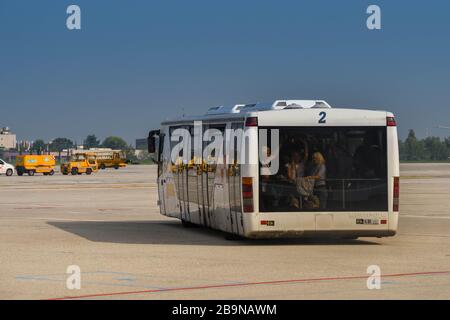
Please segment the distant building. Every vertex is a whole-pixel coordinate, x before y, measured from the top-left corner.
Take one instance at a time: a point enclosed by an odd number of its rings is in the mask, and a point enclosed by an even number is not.
[[[148,146],[147,141],[147,139],[143,138],[145,139],[136,139],[136,150],[147,150]]]
[[[16,140],[16,135],[11,133],[9,128],[8,127],[4,127],[0,129],[0,147],[4,148],[5,149],[15,149],[17,141]]]

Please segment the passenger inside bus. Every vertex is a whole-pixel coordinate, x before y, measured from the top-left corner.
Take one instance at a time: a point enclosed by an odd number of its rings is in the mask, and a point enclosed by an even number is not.
[[[304,177],[305,173],[306,165],[308,158],[308,146],[305,140],[299,140],[302,146],[299,150],[297,142],[296,144],[294,139],[291,154],[289,161],[286,165],[287,175],[288,179],[294,182],[299,178]]]
[[[306,211],[313,210],[330,211],[363,210],[367,211],[376,210],[384,210],[387,206],[387,189],[386,134],[385,129],[377,127],[342,127],[338,128],[280,128],[280,169],[278,173],[272,176],[261,176],[261,184],[260,210],[264,212],[279,211]]]
[[[323,156],[320,152],[314,152],[312,160],[312,167],[310,173],[310,175],[305,178],[314,180],[314,192],[313,190],[314,195],[318,197],[319,201],[319,209],[326,209],[327,205],[328,193],[326,185],[326,162]]]
[[[362,145],[357,148],[355,152],[354,161],[355,172],[358,177],[365,178],[376,178],[376,177],[384,174],[383,170],[383,166],[380,160],[381,158],[381,150],[378,144],[376,135],[367,133],[364,137]]]

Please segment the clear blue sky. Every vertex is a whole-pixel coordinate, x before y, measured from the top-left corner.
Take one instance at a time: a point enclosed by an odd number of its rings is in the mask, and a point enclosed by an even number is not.
[[[260,0],[196,1],[161,0],[143,1],[42,0],[36,1],[0,0],[0,126],[10,126],[20,139],[67,137],[80,141],[91,132],[102,138],[108,135],[122,136],[131,143],[137,138],[143,137],[162,120],[184,112],[188,114],[202,113],[211,105],[274,100],[280,98],[321,98],[336,106],[392,110],[398,118],[400,134],[403,139],[409,128],[414,128],[419,136],[424,136],[428,127],[433,135],[450,135],[448,131],[432,128],[439,124],[450,125],[450,1],[366,1],[362,0],[328,1],[268,1]],[[382,31],[369,31],[366,27],[366,9],[369,4],[378,4],[382,10]],[[82,31],[69,31],[66,27],[66,9],[69,4],[78,4],[82,11]]]

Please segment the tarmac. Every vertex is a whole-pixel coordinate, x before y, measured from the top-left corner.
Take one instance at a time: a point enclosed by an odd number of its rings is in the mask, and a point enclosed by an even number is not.
[[[117,170],[104,170],[90,176],[64,176],[58,173],[53,176],[0,176],[0,299],[450,299],[450,164],[402,164],[399,234],[391,238],[361,238],[357,240],[260,240],[228,241],[221,232],[203,228],[183,228],[179,221],[160,215],[157,205],[156,166],[132,166]],[[79,266],[81,273],[81,289],[67,289],[68,269],[71,265]],[[369,290],[367,268],[372,265],[379,266],[381,274],[380,288]]]

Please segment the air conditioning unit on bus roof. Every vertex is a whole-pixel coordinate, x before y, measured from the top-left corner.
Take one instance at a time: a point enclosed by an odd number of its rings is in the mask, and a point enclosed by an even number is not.
[[[299,109],[322,108],[332,108],[326,101],[322,100],[277,100],[272,103],[259,103],[255,105],[253,109],[247,111],[256,111],[271,110],[294,109]]]
[[[232,113],[243,113],[257,111],[275,110],[290,109],[299,109],[322,108],[332,108],[326,101],[322,100],[276,100],[275,102],[271,103],[242,104],[238,104],[233,106],[220,106],[212,107],[207,111],[207,115],[221,114]]]

